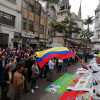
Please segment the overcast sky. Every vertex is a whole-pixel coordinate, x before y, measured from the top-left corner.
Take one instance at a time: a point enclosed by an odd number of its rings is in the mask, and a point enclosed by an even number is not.
[[[99,0],[82,0],[81,7],[82,13],[82,19],[87,19],[88,14],[90,16],[95,16],[94,10],[96,9],[99,3]],[[77,15],[79,10],[80,4],[80,2],[81,0],[69,0],[71,7],[71,12],[75,12]]]
[[[85,19],[87,19],[87,16],[95,16],[95,12],[94,12],[97,7],[99,3],[99,0],[82,0],[81,6],[82,16],[83,21]],[[69,0],[69,2],[71,6],[71,12],[75,12],[77,15],[79,10],[80,4],[80,2],[81,0]],[[94,30],[94,24],[90,26],[91,30],[95,31]],[[85,27],[86,29],[86,26]]]
[[[95,12],[94,12],[97,7],[99,3],[99,0],[82,0],[81,7],[82,15],[82,19],[85,20],[83,19],[87,19],[88,14],[90,16],[95,16]],[[71,7],[71,12],[75,12],[77,15],[79,10],[80,4],[80,2],[81,0],[69,0]],[[91,30],[94,31],[94,24],[90,26]],[[84,26],[85,30],[87,27],[88,26]]]

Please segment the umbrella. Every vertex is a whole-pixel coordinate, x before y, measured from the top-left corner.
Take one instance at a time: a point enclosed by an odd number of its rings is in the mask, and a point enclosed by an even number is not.
[[[77,47],[79,46],[75,46],[73,47]]]
[[[67,47],[72,48],[73,46],[72,45],[68,45]]]
[[[64,47],[62,44],[58,43],[52,43],[48,46],[51,47]]]

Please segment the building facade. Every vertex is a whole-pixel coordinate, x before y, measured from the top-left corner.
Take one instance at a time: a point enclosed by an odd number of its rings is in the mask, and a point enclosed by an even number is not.
[[[77,23],[77,27],[83,30],[84,22],[81,17],[81,16],[76,15],[74,12],[72,13],[71,14],[71,19],[75,22]],[[72,39],[69,39],[69,41],[72,45],[76,46],[74,45],[80,46],[81,44],[81,35],[83,34],[79,33],[81,34],[75,33],[72,34]],[[79,12],[81,13],[80,10],[79,8]],[[81,15],[81,14],[77,13],[80,15]]]
[[[57,13],[57,22],[61,22],[62,21],[67,17],[68,19],[73,21],[77,23],[77,27],[81,28],[82,30],[83,28],[84,23],[81,17],[81,4],[79,10],[78,14],[77,16],[74,12],[72,13],[70,12],[71,6],[69,3],[69,0],[62,0],[62,1],[59,5],[59,11]],[[51,42],[56,43],[61,43],[62,45],[66,45],[64,44],[69,45],[74,45],[72,46],[76,45],[80,45],[81,43],[81,35],[83,34],[73,33],[72,32],[72,36],[67,38],[66,40],[66,44],[65,42],[64,38],[65,40],[65,34],[63,33],[59,33],[55,32],[57,33],[51,33],[49,41],[49,42],[53,43]]]
[[[46,25],[45,26],[46,21],[45,12],[43,8],[42,7],[42,6],[38,1],[34,0],[23,0],[22,7],[22,31],[21,29],[22,33],[22,46],[25,47],[25,46],[30,47],[36,48],[38,46],[43,46],[44,44],[45,27]]]
[[[21,41],[20,37],[21,33],[21,0],[0,0],[0,47],[7,47],[11,48],[11,49],[15,47],[16,48],[17,48],[21,46]]]
[[[92,41],[92,48],[98,50],[99,49],[100,51],[100,1],[99,4],[96,9],[95,12],[95,22],[94,35]]]
[[[60,2],[58,6],[60,7],[58,8],[57,6],[57,9],[60,9],[58,10],[57,11],[57,22],[59,22],[63,21],[67,16],[70,20],[71,16],[70,11],[71,6],[69,4],[69,0],[62,0],[61,4]],[[55,32],[57,33],[52,33],[48,34],[50,35],[49,41],[48,39],[49,43],[62,43],[60,44],[64,45],[64,33],[59,33]]]

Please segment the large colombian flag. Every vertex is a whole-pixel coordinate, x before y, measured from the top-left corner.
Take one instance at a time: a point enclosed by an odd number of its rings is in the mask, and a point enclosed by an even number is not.
[[[37,55],[37,61],[41,69],[52,57],[55,57],[61,59],[69,58],[75,56],[75,54],[70,51],[69,50],[68,48],[64,47],[56,47],[42,51],[34,53]]]

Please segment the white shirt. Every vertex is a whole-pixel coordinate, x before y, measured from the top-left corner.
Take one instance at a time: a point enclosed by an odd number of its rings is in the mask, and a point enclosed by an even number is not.
[[[51,60],[49,62],[49,69],[54,69],[54,67],[55,63]]]
[[[62,65],[63,65],[63,60],[61,59],[58,60],[58,65]],[[61,63],[62,63],[62,64],[61,64]]]
[[[93,64],[89,64],[88,67],[89,72],[91,72],[93,77],[93,91],[94,89],[93,94],[93,99],[100,100],[100,96],[99,98],[100,94],[100,66],[96,63],[91,63]],[[98,95],[99,95],[99,96],[98,97]]]

